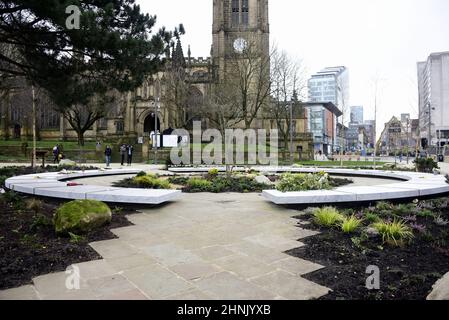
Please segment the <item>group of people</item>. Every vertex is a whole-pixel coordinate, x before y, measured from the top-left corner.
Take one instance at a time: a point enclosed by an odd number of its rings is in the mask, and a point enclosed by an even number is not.
[[[120,147],[121,164],[123,167],[126,159],[127,161],[127,165],[130,166],[132,165],[133,155],[134,151],[134,147],[132,145],[128,145],[122,144]],[[111,163],[112,153],[112,148],[108,145],[105,150],[105,152],[106,166],[109,167]]]

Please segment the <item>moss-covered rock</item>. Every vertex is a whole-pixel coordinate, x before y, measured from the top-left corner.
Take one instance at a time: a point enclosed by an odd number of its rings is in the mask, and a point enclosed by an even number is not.
[[[76,200],[67,203],[59,207],[57,210],[54,218],[55,230],[58,235],[66,235],[70,233],[79,234],[86,234],[93,230],[111,222],[112,216],[111,209],[103,202],[92,200]]]

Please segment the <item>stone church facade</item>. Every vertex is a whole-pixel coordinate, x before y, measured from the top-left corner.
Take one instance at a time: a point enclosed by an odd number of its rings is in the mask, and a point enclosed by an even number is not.
[[[213,0],[213,17],[211,57],[191,58],[190,46],[186,55],[179,40],[173,51],[169,67],[181,68],[185,85],[187,97],[186,102],[192,108],[202,103],[220,81],[225,81],[229,72],[231,56],[246,46],[250,40],[254,42],[260,52],[268,57],[270,49],[270,32],[268,8],[268,0]],[[176,129],[179,122],[174,119],[187,118],[185,111],[177,110],[166,97],[168,89],[165,84],[167,79],[167,71],[152,76],[145,81],[141,87],[134,91],[123,95],[116,101],[115,106],[108,113],[105,118],[98,121],[85,135],[85,141],[113,141],[117,143],[127,142],[136,144],[139,138],[149,139],[150,133],[156,129],[161,132],[169,128]],[[50,101],[41,102],[40,114],[38,118],[39,138],[55,140],[76,140],[77,136],[75,132],[64,118],[52,110]],[[27,112],[22,109],[12,96],[6,105],[1,106],[3,117],[7,116],[10,120],[7,126],[0,126],[0,135],[18,138],[31,135],[30,119],[26,118]],[[269,115],[258,117],[252,127],[270,129],[275,127],[275,119],[269,119]],[[296,132],[306,132],[305,121],[296,121]],[[266,75],[269,84],[269,71]],[[301,148],[307,149],[308,145]]]

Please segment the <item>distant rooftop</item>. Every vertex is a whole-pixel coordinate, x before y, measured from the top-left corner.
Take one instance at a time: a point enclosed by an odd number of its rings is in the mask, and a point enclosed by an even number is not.
[[[449,56],[449,51],[444,51],[446,52],[439,52],[431,53],[427,59],[426,61],[422,61],[418,62],[418,65],[426,64],[429,60],[430,59],[437,59],[443,56]]]
[[[338,66],[336,67],[328,67],[318,72],[314,75],[312,77],[322,76],[327,75],[339,75],[346,71],[348,69],[344,66]]]
[[[305,102],[303,103],[305,107],[320,106],[322,106],[329,110],[329,111],[333,113],[338,117],[339,117],[343,115],[342,111],[333,103],[331,102]]]

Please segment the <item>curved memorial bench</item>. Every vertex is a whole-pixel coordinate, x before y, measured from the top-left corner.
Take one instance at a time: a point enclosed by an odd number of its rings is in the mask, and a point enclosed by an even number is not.
[[[11,190],[22,193],[39,196],[63,199],[78,200],[89,199],[112,203],[121,203],[144,204],[155,205],[174,200],[182,195],[181,191],[175,190],[164,190],[142,189],[123,188],[88,185],[73,185],[66,180],[116,175],[137,174],[142,170],[134,169],[117,169],[115,170],[96,170],[69,172],[61,172],[34,174],[14,177],[10,178],[5,181],[5,187]]]
[[[349,186],[339,187],[332,190],[307,191],[303,192],[282,192],[275,190],[265,190],[262,194],[266,199],[280,205],[299,204],[324,204],[375,201],[417,198],[428,196],[435,196],[449,193],[449,186],[444,176],[439,175],[411,172],[407,172],[368,170],[346,169],[302,168],[280,167],[258,167],[257,171],[274,172],[309,173],[326,172],[330,174],[379,178],[386,178],[400,180],[396,183],[371,186]]]

